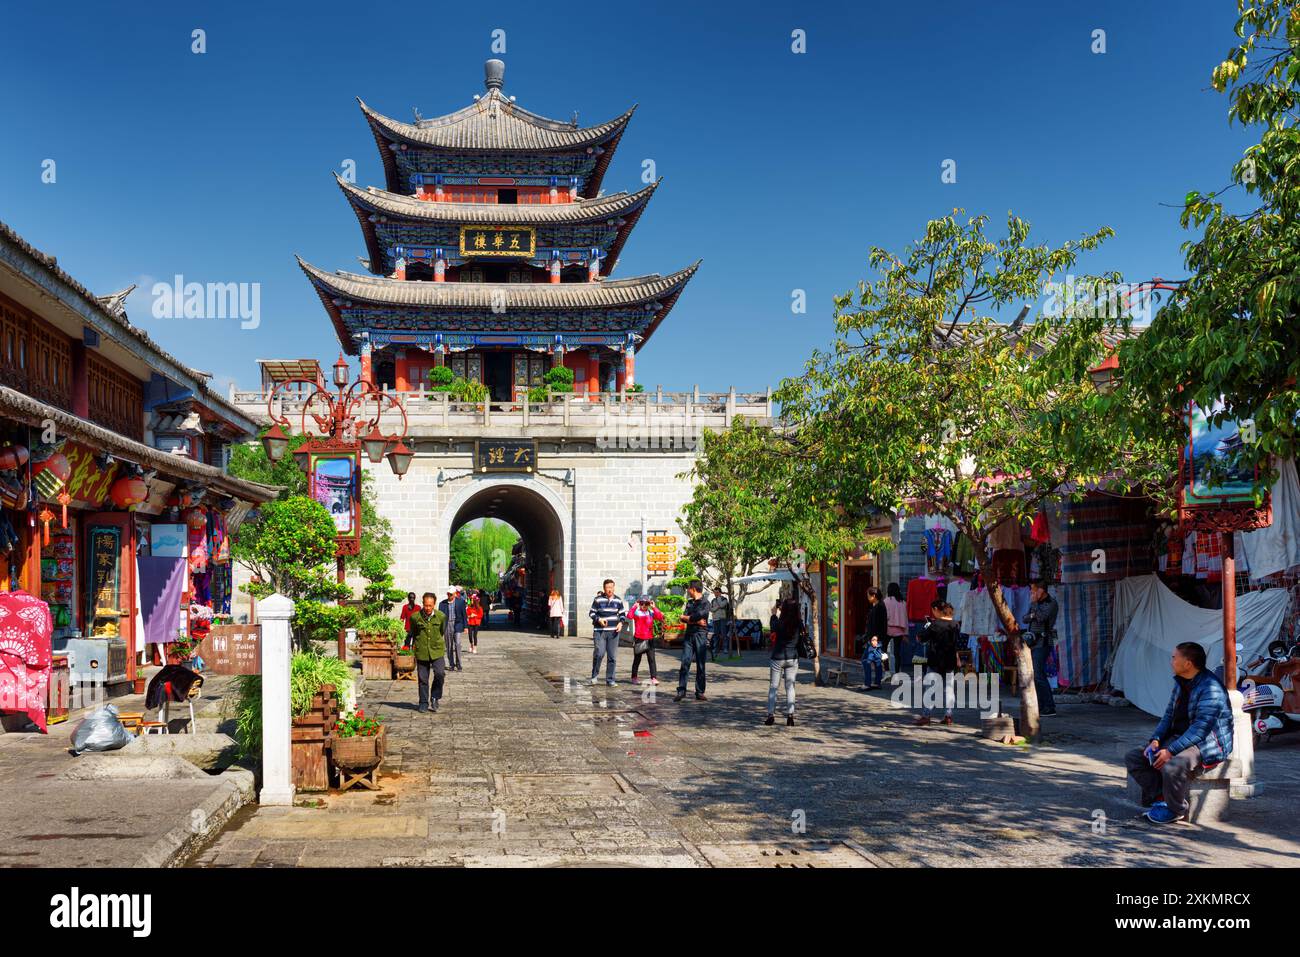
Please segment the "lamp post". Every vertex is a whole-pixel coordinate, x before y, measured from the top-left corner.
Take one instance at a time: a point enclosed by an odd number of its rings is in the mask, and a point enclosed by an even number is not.
[[[278,382],[267,397],[267,409],[272,425],[260,439],[269,460],[279,462],[288,450],[293,433],[290,417],[276,410],[275,399],[280,390],[293,386],[306,386],[298,392],[302,397],[298,431],[309,438],[293,455],[300,469],[306,472],[311,468],[314,456],[334,454],[339,457],[349,457],[358,471],[362,451],[376,465],[385,458],[400,481],[409,469],[414,454],[407,446],[409,423],[405,409],[397,398],[362,378],[348,384],[352,375],[342,353],[332,367],[333,392],[327,391],[316,379],[294,378]],[[338,582],[344,582],[344,556],[359,553],[360,531],[359,487],[351,502],[352,516],[349,533],[339,533],[336,546]],[[401,433],[386,436],[381,430],[380,424],[385,412],[395,410],[402,417]],[[325,406],[322,412],[313,411],[313,406]]]

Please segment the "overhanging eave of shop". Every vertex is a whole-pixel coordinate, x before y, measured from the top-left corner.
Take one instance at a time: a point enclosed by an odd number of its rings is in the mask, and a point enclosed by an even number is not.
[[[260,504],[270,501],[278,496],[281,487],[264,485],[235,478],[210,465],[188,458],[165,452],[135,441],[53,406],[39,401],[7,387],[0,386],[0,416],[37,428],[45,428],[47,422],[53,422],[57,435],[83,443],[150,470],[156,470],[169,481],[202,483],[215,490],[245,502]]]

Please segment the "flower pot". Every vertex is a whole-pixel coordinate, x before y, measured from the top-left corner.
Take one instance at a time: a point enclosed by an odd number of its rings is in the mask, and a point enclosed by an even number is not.
[[[385,754],[386,736],[386,729],[382,726],[378,734],[365,736],[357,735],[346,737],[335,735],[331,738],[330,750],[332,759],[337,766],[353,771],[368,769],[377,766],[382,760]]]
[[[394,658],[394,669],[396,673],[403,674],[413,672],[416,667],[415,658],[413,654],[406,654],[398,653]]]
[[[147,679],[143,677],[136,677],[133,682],[133,694],[142,695],[147,692]]]

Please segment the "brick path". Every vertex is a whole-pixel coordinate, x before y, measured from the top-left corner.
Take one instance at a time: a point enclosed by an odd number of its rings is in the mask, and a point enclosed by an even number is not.
[[[1295,865],[1300,857],[1290,810],[1300,777],[1300,747],[1281,739],[1258,757],[1263,796],[1234,804],[1232,822],[1212,830],[1188,826],[1154,831],[1124,798],[1121,752],[1143,740],[1153,721],[1136,711],[1062,699],[1043,746],[1032,751],[976,738],[977,715],[970,711],[953,727],[917,728],[879,692],[811,687],[809,671],[801,672],[796,727],[764,727],[767,667],[760,653],[710,667],[709,701],[673,703],[676,656],[660,652],[663,682],[652,702],[628,682],[630,649],[620,649],[618,687],[588,687],[590,643],[494,630],[482,633],[479,655],[465,655],[465,672],[449,676],[440,714],[418,715],[414,682],[369,682],[362,701],[390,724],[390,755],[382,770],[383,791],[321,795],[318,806],[248,811],[193,863],[203,866],[292,865],[450,865],[626,863],[659,866],[796,863],[843,866],[984,865]],[[793,833],[796,818],[806,823],[806,833]]]

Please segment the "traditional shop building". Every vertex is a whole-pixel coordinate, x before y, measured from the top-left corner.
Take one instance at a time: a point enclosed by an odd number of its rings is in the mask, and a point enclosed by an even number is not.
[[[224,470],[231,444],[252,437],[256,423],[207,386],[207,376],[180,363],[129,322],[123,305],[130,288],[110,296],[97,297],[10,229],[0,223],[0,591],[22,590],[48,602],[54,624],[54,651],[83,659],[71,663],[74,676],[115,685],[135,679],[144,655],[144,622],[157,611],[159,599],[146,567],[151,556],[179,555],[185,562],[184,581],[160,620],[171,637],[185,628],[189,601],[207,602],[217,613],[228,612],[231,586],[229,537],[250,509],[276,496],[274,489],[235,479]]]

